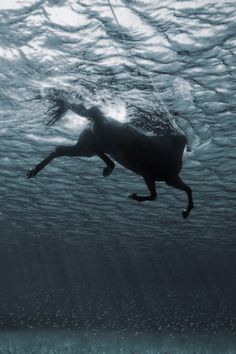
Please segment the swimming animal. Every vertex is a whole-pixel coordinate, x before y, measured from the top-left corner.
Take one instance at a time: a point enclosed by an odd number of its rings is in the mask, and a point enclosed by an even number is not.
[[[56,103],[53,118],[49,123],[52,124],[64,115],[67,110],[71,110],[76,113],[87,118],[90,123],[81,133],[78,142],[72,146],[59,146],[44,159],[32,169],[27,172],[27,178],[31,178],[35,176],[49,163],[55,158],[66,156],[91,157],[96,155],[103,160],[106,165],[103,170],[103,176],[106,177],[111,174],[115,166],[113,159],[126,168],[143,177],[149,191],[149,195],[142,196],[135,193],[130,194],[129,198],[139,202],[156,200],[157,195],[155,181],[164,181],[170,186],[186,192],[188,199],[188,204],[181,214],[186,219],[194,207],[191,188],[183,182],[179,175],[182,167],[182,157],[186,142],[186,137],[182,135],[155,136],[147,135],[128,124],[123,123],[106,117],[96,105],[87,110],[84,105],[80,104],[69,103],[62,99],[58,99]]]

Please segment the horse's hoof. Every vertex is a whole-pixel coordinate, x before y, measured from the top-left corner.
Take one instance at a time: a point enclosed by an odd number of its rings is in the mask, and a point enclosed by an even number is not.
[[[105,167],[103,170],[103,176],[106,177],[110,175],[112,171],[113,170],[109,167]]]
[[[36,171],[35,169],[29,169],[27,172],[26,177],[29,179],[35,176],[37,172]]]
[[[182,211],[182,215],[184,219],[185,217],[185,220],[188,216],[190,212],[185,209]]]
[[[135,200],[137,200],[137,194],[135,193],[131,193],[133,194],[129,194],[128,197],[129,198]]]
[[[112,162],[111,164],[105,167],[104,166],[103,172],[103,176],[105,177],[109,176],[112,172],[115,166],[114,162],[113,164]]]

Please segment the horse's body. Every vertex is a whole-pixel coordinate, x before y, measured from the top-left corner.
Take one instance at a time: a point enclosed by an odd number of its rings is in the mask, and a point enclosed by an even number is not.
[[[105,118],[101,112],[97,107],[93,107],[88,110],[83,105],[69,105],[61,109],[64,113],[68,108],[89,119],[91,123],[89,127],[85,128],[78,141],[74,146],[60,146],[32,170],[28,170],[27,177],[29,178],[33,177],[53,159],[60,156],[85,156],[89,157],[97,155],[107,164],[103,171],[103,176],[108,176],[112,171],[115,165],[110,157],[122,165],[126,168],[143,177],[150,192],[149,196],[138,196],[135,192],[128,197],[138,201],[153,200],[156,198],[156,192],[155,181],[164,181],[169,185],[185,191],[188,196],[188,207],[183,211],[183,215],[186,219],[193,207],[192,194],[190,187],[184,184],[179,176],[182,165],[182,156],[186,142],[186,138],[182,135],[176,136],[171,135],[167,136],[149,136],[139,131],[127,124],[124,124],[114,120]]]

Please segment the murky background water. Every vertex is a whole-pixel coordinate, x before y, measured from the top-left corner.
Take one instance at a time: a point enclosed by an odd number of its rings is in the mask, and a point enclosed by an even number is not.
[[[137,1],[115,0],[111,2],[121,27],[116,22],[107,1],[72,0],[10,1],[1,0],[0,5],[0,134],[1,138],[0,153],[0,256],[0,323],[3,328],[71,328],[75,329],[157,333],[185,333],[209,335],[219,334],[234,335],[236,331],[235,184],[235,143],[236,5],[234,0],[165,1],[149,0]],[[157,201],[139,204],[126,197],[131,192],[141,192],[146,189],[141,179],[117,164],[112,175],[105,179],[102,175],[103,163],[95,158],[90,159],[62,158],[54,161],[36,178],[29,181],[25,178],[27,169],[34,166],[59,144],[73,144],[87,121],[69,112],[57,125],[48,128],[43,123],[49,104],[46,100],[21,102],[32,97],[46,87],[66,88],[68,92],[74,90],[90,103],[95,102],[114,118],[140,126],[148,131],[163,131],[172,127],[163,110],[162,99],[176,122],[187,135],[191,152],[185,152],[182,177],[193,189],[195,208],[187,221],[182,219],[181,212],[186,203],[185,194],[159,182]],[[130,54],[130,50],[135,58],[136,66]]]

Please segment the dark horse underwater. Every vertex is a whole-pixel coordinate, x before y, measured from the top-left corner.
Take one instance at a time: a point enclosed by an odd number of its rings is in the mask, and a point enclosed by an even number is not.
[[[32,169],[27,172],[27,177],[32,178],[56,157],[65,156],[91,157],[96,155],[103,160],[106,166],[103,170],[103,176],[107,176],[111,174],[115,166],[113,159],[126,168],[143,177],[150,193],[149,195],[141,196],[134,193],[128,197],[139,202],[157,199],[155,181],[164,181],[171,186],[186,192],[188,199],[188,204],[182,213],[183,217],[187,218],[194,206],[193,204],[191,188],[184,183],[179,176],[182,166],[182,159],[183,153],[186,143],[186,139],[184,135],[153,136],[147,135],[128,125],[105,117],[101,111],[95,106],[89,109],[80,104],[71,104],[65,101],[59,100],[57,113],[51,121],[52,124],[61,117],[69,109],[80,115],[85,117],[92,123],[86,128],[82,132],[77,143],[72,146],[59,146],[43,160]]]

